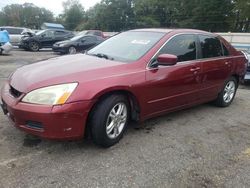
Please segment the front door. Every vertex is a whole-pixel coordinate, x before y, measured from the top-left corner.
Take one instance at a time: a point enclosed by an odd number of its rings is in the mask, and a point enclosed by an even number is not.
[[[170,111],[190,105],[195,103],[199,101],[200,95],[201,84],[202,66],[201,62],[197,58],[197,39],[195,35],[187,34],[182,34],[176,36],[167,42],[155,57],[156,57],[160,54],[172,54],[178,56],[178,64],[171,66],[159,66],[156,68],[150,68],[150,65],[146,73],[146,79],[147,83],[145,88],[146,88],[144,96],[145,102],[147,107],[145,112],[148,116],[152,116],[165,112]]]

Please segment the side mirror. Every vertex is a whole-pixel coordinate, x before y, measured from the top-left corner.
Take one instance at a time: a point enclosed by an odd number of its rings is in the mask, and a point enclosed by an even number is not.
[[[157,58],[158,65],[167,66],[175,65],[177,63],[178,59],[178,57],[174,55],[170,54],[160,54]]]

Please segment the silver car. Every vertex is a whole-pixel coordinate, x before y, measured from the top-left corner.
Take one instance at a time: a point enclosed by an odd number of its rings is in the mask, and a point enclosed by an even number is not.
[[[10,39],[10,43],[14,46],[18,46],[19,42],[20,44],[21,38],[23,36],[22,33],[29,32],[33,33],[32,32],[32,30],[27,28],[19,27],[3,26],[1,28],[0,26],[0,31],[7,30],[9,34]]]

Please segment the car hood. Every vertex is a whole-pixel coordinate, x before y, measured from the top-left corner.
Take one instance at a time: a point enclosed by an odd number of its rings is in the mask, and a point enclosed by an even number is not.
[[[24,66],[16,70],[13,74],[10,79],[10,85],[19,91],[26,93],[32,90],[39,88],[57,84],[76,82],[80,83],[111,76],[129,71],[129,68],[125,67],[129,65],[127,63],[119,62],[96,57],[82,54],[78,54],[74,55],[70,55],[58,57],[50,59],[29,65]]]
[[[75,42],[68,40],[63,40],[65,41],[56,42],[55,45],[64,44],[70,44]]]

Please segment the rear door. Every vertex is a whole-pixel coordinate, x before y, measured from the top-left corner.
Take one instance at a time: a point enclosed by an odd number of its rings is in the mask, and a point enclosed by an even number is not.
[[[178,56],[178,63],[173,66],[159,66],[156,68],[148,68],[146,75],[147,87],[144,96],[146,100],[147,106],[147,114],[151,114],[152,116],[159,113],[173,110],[187,106],[195,103],[199,100],[201,85],[201,81],[202,65],[197,59],[197,37],[192,34],[182,34],[174,37],[163,46],[159,52],[155,57],[156,57],[160,54],[172,54]]]
[[[205,98],[214,98],[217,96],[221,89],[226,79],[230,76],[230,72],[232,64],[233,59],[230,56],[227,49],[226,48],[217,37],[205,35],[199,35],[200,47],[200,58],[203,65],[202,85],[203,87],[201,95]]]

